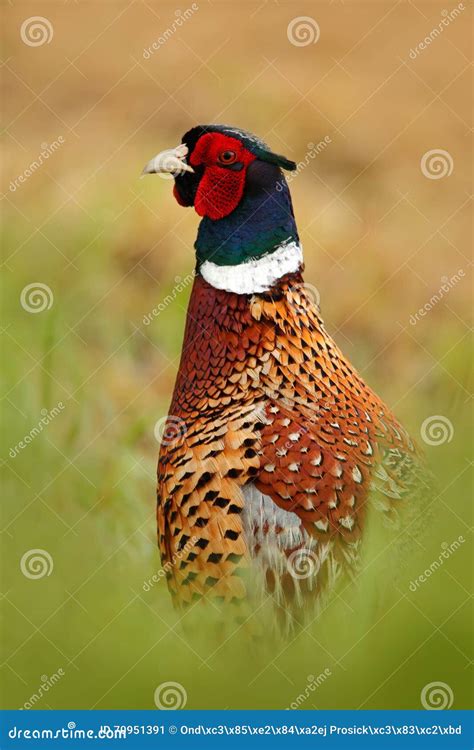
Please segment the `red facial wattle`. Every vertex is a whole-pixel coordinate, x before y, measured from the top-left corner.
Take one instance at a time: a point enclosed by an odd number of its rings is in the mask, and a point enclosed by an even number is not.
[[[204,172],[197,190],[194,203],[195,210],[201,216],[205,216],[213,220],[217,220],[225,217],[235,209],[241,200],[245,184],[247,167],[255,160],[256,156],[246,149],[239,140],[216,132],[212,132],[201,136],[190,157],[190,162],[193,167],[204,166]]]

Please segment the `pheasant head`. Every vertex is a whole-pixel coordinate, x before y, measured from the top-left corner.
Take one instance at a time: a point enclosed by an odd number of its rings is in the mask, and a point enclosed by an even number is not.
[[[230,126],[209,125],[196,127],[185,133],[178,148],[159,153],[144,168],[146,174],[167,172],[175,176],[174,195],[180,206],[193,207],[202,219],[195,244],[198,270],[203,278],[216,288],[238,293],[250,293],[266,291],[284,274],[297,271],[303,262],[290,195],[282,170],[296,170],[296,163],[271,151],[263,141],[244,131]]]

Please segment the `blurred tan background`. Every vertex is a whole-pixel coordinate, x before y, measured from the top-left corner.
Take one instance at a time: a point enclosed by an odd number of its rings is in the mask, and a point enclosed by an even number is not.
[[[197,215],[175,203],[168,179],[138,179],[143,165],[161,149],[175,146],[191,126],[221,121],[250,130],[266,140],[273,149],[305,165],[291,182],[295,212],[305,252],[307,280],[320,290],[323,315],[338,343],[416,436],[425,418],[440,414],[453,425],[454,438],[428,450],[440,474],[440,489],[451,488],[435,516],[453,538],[466,531],[465,474],[469,452],[469,368],[471,215],[471,5],[407,0],[384,2],[182,2],[18,2],[2,6],[3,107],[2,168],[4,347],[6,362],[4,480],[9,499],[4,511],[4,550],[14,564],[6,576],[5,673],[10,685],[5,701],[12,708],[24,702],[41,676],[63,663],[70,678],[47,700],[55,707],[149,707],[159,668],[153,658],[168,641],[191,662],[198,658],[162,622],[174,622],[165,590],[144,595],[142,583],[160,567],[154,541],[154,470],[158,448],[153,432],[155,423],[166,414],[179,357],[189,286],[175,290],[193,267]],[[418,682],[407,696],[383,673],[355,686],[353,694],[329,691],[320,705],[354,707],[368,699],[367,707],[418,707]],[[429,618],[440,626],[448,611],[455,613],[449,640],[457,644],[466,622],[464,581],[459,589],[446,577],[447,598]],[[51,551],[55,573],[39,581],[25,579],[16,561],[31,547]],[[435,633],[425,663],[441,652],[454,675],[465,669],[464,654]],[[257,680],[258,696],[207,698],[193,693],[189,706],[266,704]],[[31,444],[11,455],[12,448],[60,401],[65,407]],[[19,302],[26,285],[46,284],[47,309],[32,312]],[[276,695],[269,708],[288,704],[296,688],[276,675]],[[77,687],[97,662],[104,667],[87,697]],[[170,294],[172,299],[149,326],[142,319]],[[466,572],[465,550],[451,563]],[[405,616],[393,622],[394,636]],[[152,660],[151,674],[140,672]]]

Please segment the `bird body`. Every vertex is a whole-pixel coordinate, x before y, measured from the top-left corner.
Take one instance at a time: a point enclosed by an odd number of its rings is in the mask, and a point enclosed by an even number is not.
[[[356,570],[368,504],[373,503],[389,521],[396,522],[401,507],[419,490],[421,458],[406,431],[350,364],[325,329],[313,290],[304,283],[301,249],[288,189],[280,168],[294,168],[295,164],[269,151],[263,142],[241,131],[223,126],[196,127],[183,137],[189,170],[175,173],[175,196],[181,205],[193,205],[203,218],[196,243],[197,270],[189,304],[181,360],[160,452],[158,472],[158,539],[171,593],[180,606],[211,597],[223,603],[260,603],[270,597],[288,620],[298,610],[310,609],[332,588],[341,573]]]

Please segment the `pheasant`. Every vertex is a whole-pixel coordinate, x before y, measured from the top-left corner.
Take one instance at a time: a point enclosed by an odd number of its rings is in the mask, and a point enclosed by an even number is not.
[[[157,516],[158,540],[171,594],[179,608],[209,597],[225,605],[272,600],[288,622],[298,618],[298,612],[310,611],[324,594],[330,593],[341,573],[356,571],[368,505],[374,504],[388,521],[397,521],[403,507],[415,501],[422,483],[422,460],[414,443],[384,403],[369,388],[326,331],[314,296],[303,280],[303,259],[288,186],[281,170],[295,170],[297,164],[271,151],[262,140],[238,128],[221,125],[192,127],[177,148],[159,154],[146,165],[144,174],[166,172],[174,175],[174,197],[181,206],[193,206],[201,218],[196,241],[196,271],[188,309],[181,359],[159,456]]]

